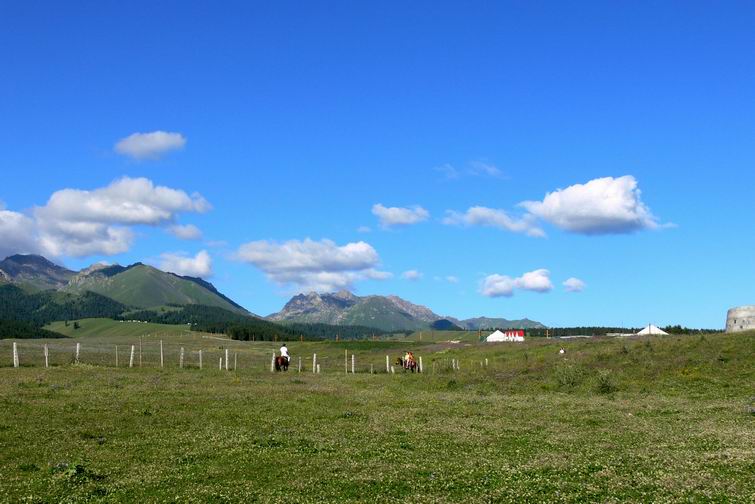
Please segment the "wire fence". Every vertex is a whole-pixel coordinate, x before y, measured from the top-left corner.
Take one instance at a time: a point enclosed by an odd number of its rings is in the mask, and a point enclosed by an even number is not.
[[[126,343],[110,344],[62,339],[58,340],[47,340],[43,343],[31,340],[0,340],[0,368],[15,367],[34,367],[38,368],[83,365],[126,368],[161,368],[214,369],[231,371],[240,369],[263,372],[274,371],[273,360],[276,354],[271,348],[250,348],[239,344],[203,345],[196,342],[178,343],[159,340],[138,340]],[[358,374],[362,373],[396,373],[404,371],[396,361],[397,355],[384,355],[373,352],[346,352],[340,355],[329,353],[310,353],[306,355],[293,355],[289,363],[289,372]],[[417,357],[417,371],[428,373],[459,371],[463,368],[472,369],[484,369],[488,367],[488,358],[478,362],[471,360],[465,365],[458,358],[430,355]]]

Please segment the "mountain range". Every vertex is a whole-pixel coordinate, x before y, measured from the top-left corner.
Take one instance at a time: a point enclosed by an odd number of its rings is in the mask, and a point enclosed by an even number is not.
[[[28,293],[56,291],[59,296],[81,296],[92,293],[113,301],[127,310],[164,310],[170,306],[193,306],[220,309],[244,317],[257,317],[220,292],[210,283],[202,279],[165,272],[140,262],[127,266],[98,263],[77,272],[58,265],[39,255],[13,255],[0,262],[0,284],[11,283]],[[385,331],[448,330],[458,329],[473,330],[500,328],[544,328],[541,323],[527,319],[515,320],[481,317],[462,320],[437,314],[425,306],[415,304],[396,296],[357,296],[347,291],[330,293],[309,293],[296,295],[278,312],[266,317],[268,321],[286,324],[297,323],[345,326],[360,326]],[[220,317],[226,320],[238,320],[222,313],[203,310],[204,322],[209,318]],[[98,307],[104,303],[99,297],[94,302]]]
[[[232,312],[249,315],[245,309],[222,294],[211,284],[201,279],[164,272],[151,266],[139,263],[128,266],[96,264],[77,272],[62,267],[41,256],[35,255],[13,255],[0,262],[0,277],[29,291],[51,289],[70,294],[81,294],[85,292],[93,292],[109,298],[127,306],[144,309],[157,308],[169,305],[201,305],[222,308]]]
[[[451,329],[455,327],[468,330],[476,330],[492,328],[541,328],[546,327],[538,322],[527,319],[516,320],[482,317],[461,320],[451,317],[440,316],[424,306],[414,304],[396,296],[357,296],[347,291],[340,291],[333,293],[319,293],[313,292],[295,295],[281,311],[267,316],[269,320],[281,322],[295,322],[322,323],[336,325],[355,325],[379,328],[386,331],[399,331],[433,329]]]

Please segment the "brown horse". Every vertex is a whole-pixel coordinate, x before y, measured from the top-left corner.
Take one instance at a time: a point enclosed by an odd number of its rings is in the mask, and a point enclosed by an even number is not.
[[[275,361],[275,370],[278,371],[287,371],[289,366],[289,361],[290,360],[285,357],[281,356],[276,356]]]
[[[410,370],[413,373],[418,370],[418,366],[416,361],[412,360],[406,360],[399,356],[396,361],[396,365],[403,367],[404,371]]]

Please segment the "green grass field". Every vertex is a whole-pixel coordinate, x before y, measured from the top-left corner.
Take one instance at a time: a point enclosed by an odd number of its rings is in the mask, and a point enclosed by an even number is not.
[[[399,502],[754,502],[755,490],[755,415],[749,412],[755,392],[755,334],[629,339],[531,340],[523,344],[448,343],[431,341],[291,342],[294,366],[288,373],[269,373],[270,356],[278,344],[229,341],[176,329],[176,334],[142,333],[142,368],[113,367],[111,349],[138,344],[139,331],[105,336],[94,331],[68,341],[46,341],[59,357],[50,369],[44,369],[40,348],[44,341],[23,342],[19,349],[22,368],[13,369],[9,341],[0,341],[0,502]],[[394,358],[408,346],[424,359],[425,374],[385,373],[385,354]],[[238,371],[219,371],[217,361],[227,350],[237,357]],[[355,355],[357,374],[344,374],[344,352]],[[81,343],[81,365],[70,364],[76,342]],[[311,357],[316,351],[323,372],[311,374]],[[159,339],[163,340],[167,364],[159,368]],[[179,348],[185,347],[187,368],[178,369]],[[203,350],[205,369],[197,369],[196,355]],[[460,360],[460,371],[450,370],[450,359]],[[296,372],[299,356],[303,357],[304,373]]]

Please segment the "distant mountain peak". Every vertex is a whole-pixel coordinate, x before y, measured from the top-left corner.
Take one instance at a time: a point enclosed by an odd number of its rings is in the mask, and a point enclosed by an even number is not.
[[[56,289],[66,285],[70,278],[74,276],[75,272],[56,264],[42,256],[34,254],[18,254],[7,257],[0,263],[0,268],[10,280],[16,283],[21,283],[28,284],[40,289]]]

